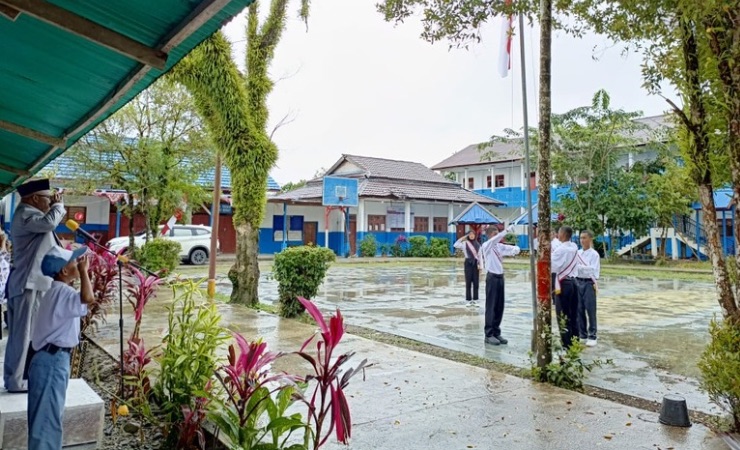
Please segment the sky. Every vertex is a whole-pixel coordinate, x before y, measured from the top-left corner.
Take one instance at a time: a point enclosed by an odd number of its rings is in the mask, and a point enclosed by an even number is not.
[[[423,27],[417,19],[398,25],[386,22],[375,8],[376,0],[317,0],[312,3],[308,27],[297,18],[298,2],[291,4],[285,33],[277,49],[270,73],[277,82],[268,100],[271,129],[286,115],[293,121],[277,129],[273,139],[279,148],[279,159],[271,174],[279,184],[312,178],[318,170],[331,167],[344,153],[420,162],[430,167],[470,144],[484,141],[507,128],[521,129],[523,122],[518,36],[514,39],[512,71],[506,79],[498,74],[502,21],[496,17],[483,28],[481,43],[470,45],[469,49],[450,49],[446,42],[431,44],[419,38]],[[557,32],[553,45],[552,76],[552,109],[556,113],[587,105],[596,91],[603,88],[610,94],[613,107],[642,112],[646,116],[662,114],[667,109],[665,100],[648,94],[641,88],[640,55],[623,56],[621,47],[611,45],[606,38],[592,35],[578,40]],[[525,49],[530,125],[535,127],[538,119],[536,102],[539,31],[525,27]],[[243,14],[223,28],[233,45],[235,61],[243,68],[245,19]]]

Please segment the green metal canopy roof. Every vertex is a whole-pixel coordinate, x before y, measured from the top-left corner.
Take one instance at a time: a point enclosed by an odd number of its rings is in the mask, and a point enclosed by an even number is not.
[[[0,0],[0,193],[5,194],[43,167],[99,123],[121,107],[173,66],[197,45],[250,4],[251,0]]]

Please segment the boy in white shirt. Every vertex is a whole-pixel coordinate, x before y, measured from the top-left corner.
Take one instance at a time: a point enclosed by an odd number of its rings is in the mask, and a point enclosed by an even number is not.
[[[73,251],[54,246],[48,251],[41,262],[41,271],[43,275],[54,280],[50,288],[39,303],[39,307],[31,334],[31,343],[33,354],[29,355],[28,382],[28,448],[35,450],[60,450],[62,446],[63,430],[62,423],[68,382],[70,374],[70,356],[72,348],[79,345],[80,321],[87,313],[87,306],[94,301],[92,287],[88,273],[89,264],[84,255],[86,246]],[[81,279],[81,288],[79,292],[71,286],[77,279]]]
[[[572,344],[574,339],[578,339],[578,295],[575,281],[578,256],[578,247],[571,239],[573,231],[571,227],[566,226],[559,228],[559,238],[560,244],[553,250],[551,259],[552,263],[552,272],[556,274],[555,278],[556,312],[563,346],[567,348]],[[560,326],[565,319],[565,327]]]
[[[520,254],[520,247],[501,243],[507,234],[512,231],[512,226],[503,232],[499,232],[495,226],[490,226],[486,231],[488,239],[481,247],[480,252],[486,272],[485,293],[486,300],[485,309],[485,320],[484,331],[486,344],[495,345],[506,345],[509,341],[502,336],[500,327],[504,311],[504,271],[502,257],[507,256],[514,256]]]
[[[578,253],[579,257],[577,268],[576,282],[578,294],[578,314],[579,336],[581,340],[586,340],[586,345],[590,347],[597,345],[596,293],[597,283],[600,273],[600,256],[596,250],[592,248],[593,240],[593,233],[587,230],[580,233],[580,240],[582,248]]]

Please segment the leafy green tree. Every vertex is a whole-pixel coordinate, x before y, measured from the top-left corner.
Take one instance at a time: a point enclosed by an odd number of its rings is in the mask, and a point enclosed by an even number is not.
[[[297,182],[289,182],[284,184],[281,188],[281,192],[284,192],[282,193],[293,191],[297,189],[301,188],[305,186],[308,180],[302,179]]]
[[[231,172],[234,213],[233,219],[237,235],[237,258],[229,273],[233,286],[231,301],[251,305],[258,304],[259,263],[259,228],[264,215],[268,174],[277,159],[278,151],[267,130],[268,117],[267,97],[275,85],[267,72],[284,29],[287,15],[288,0],[272,0],[266,17],[260,22],[260,0],[251,4],[247,12],[245,73],[241,73],[231,58],[231,46],[222,34],[218,33],[209,38],[173,69],[173,78],[186,86],[195,99],[197,109],[210,130],[216,144]],[[301,0],[299,13],[304,22],[308,16],[308,0]]]
[[[212,166],[212,151],[207,132],[195,111],[191,97],[184,89],[166,80],[161,80],[147,89],[76,144],[67,154],[75,171],[80,174],[73,187],[87,193],[101,186],[124,190],[128,195],[128,202],[123,207],[123,212],[129,219],[130,236],[133,242],[133,215],[141,212],[146,218],[148,236],[156,235],[158,224],[169,218],[175,210],[187,203],[199,205],[207,195],[197,183],[198,175]]]
[[[690,213],[690,204],[696,197],[697,191],[695,186],[691,181],[687,170],[679,166],[672,158],[665,158],[664,163],[664,169],[662,173],[651,173],[648,177],[649,207],[653,212],[658,226],[662,231],[662,240],[663,244],[661,248],[662,256],[666,256],[667,245],[665,243],[668,229],[674,227],[674,217]]]

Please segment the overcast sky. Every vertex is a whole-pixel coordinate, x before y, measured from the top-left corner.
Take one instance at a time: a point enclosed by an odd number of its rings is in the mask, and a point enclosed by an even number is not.
[[[272,175],[280,184],[312,177],[317,170],[331,166],[343,153],[415,161],[431,166],[470,144],[482,141],[506,128],[519,129],[522,125],[521,88],[518,38],[515,38],[513,75],[501,79],[497,67],[502,23],[496,18],[484,29],[483,42],[471,46],[469,50],[448,49],[447,43],[430,44],[420,39],[421,23],[412,19],[398,26],[385,22],[375,10],[375,0],[317,0],[312,3],[308,30],[297,18],[297,1],[291,6],[289,23],[277,50],[271,72],[275,78],[289,77],[278,82],[268,102],[273,125],[289,113],[295,120],[277,131],[275,139],[281,154]],[[588,104],[595,91],[603,87],[610,93],[613,106],[650,115],[662,114],[666,109],[664,99],[647,96],[641,85],[639,55],[622,56],[620,47],[611,47],[605,38],[593,36],[578,40],[559,34],[553,44],[553,111],[560,112]],[[525,28],[525,37],[531,125],[537,122],[536,93],[538,31]],[[245,20],[243,15],[226,26],[225,32],[233,44],[237,63],[243,65]],[[600,60],[594,61],[595,47]]]

